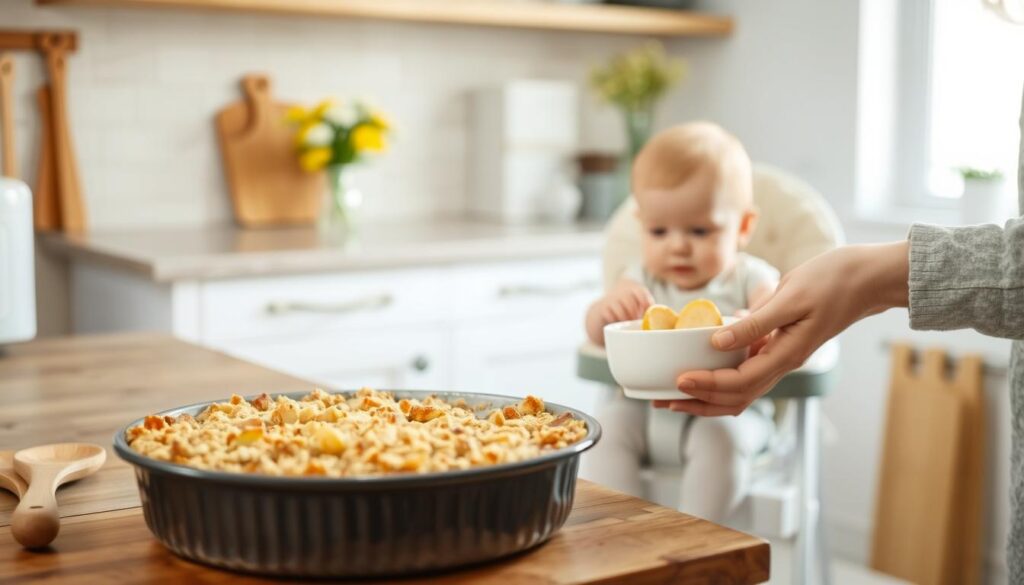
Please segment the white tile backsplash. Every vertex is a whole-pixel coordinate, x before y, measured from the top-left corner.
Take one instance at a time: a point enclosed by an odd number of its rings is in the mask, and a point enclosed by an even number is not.
[[[580,83],[585,118],[581,133],[584,144],[616,148],[622,144],[621,129],[613,111],[599,108],[582,89],[589,68],[613,52],[637,44],[634,37],[365,21],[301,16],[170,9],[79,8],[37,6],[30,0],[0,0],[0,26],[23,28],[72,28],[79,32],[80,50],[69,60],[70,114],[92,226],[96,229],[191,223],[217,223],[230,220],[230,207],[212,121],[217,110],[240,97],[238,81],[246,72],[269,72],[278,100],[312,102],[328,96],[369,98],[392,116],[396,129],[392,151],[360,170],[366,216],[428,217],[463,212],[467,199],[466,172],[467,94],[471,89],[521,78],[567,79]],[[45,77],[40,61],[23,54],[18,57],[16,116],[18,121],[20,173],[34,183],[38,128],[34,92]]]
[[[132,84],[81,84],[69,83],[68,95],[69,113],[72,123],[72,132],[80,128],[97,128],[114,132],[119,132],[126,128],[136,127],[139,123],[138,87]]]

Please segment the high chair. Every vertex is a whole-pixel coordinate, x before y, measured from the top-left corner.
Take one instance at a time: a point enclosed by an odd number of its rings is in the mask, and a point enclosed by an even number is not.
[[[827,549],[820,511],[820,399],[835,387],[839,345],[833,340],[821,348],[799,369],[785,376],[766,396],[779,402],[775,418],[780,427],[795,423],[795,445],[779,473],[779,465],[758,465],[759,475],[752,483],[745,502],[746,517],[755,526],[779,536],[796,536],[793,573],[795,584],[830,583]],[[758,163],[753,170],[753,197],[760,214],[758,226],[746,251],[769,262],[784,274],[806,260],[841,244],[843,236],[836,216],[822,196],[808,184],[777,168]],[[649,498],[663,505],[678,507],[678,491],[669,484],[682,476],[683,462],[659,454],[654,446],[676,440],[680,433],[683,417],[671,411],[654,410],[648,428],[651,462],[646,480]],[[640,227],[635,215],[635,204],[631,197],[615,213],[607,225],[603,271],[606,290],[615,283],[629,264],[640,260],[641,252]],[[582,378],[615,386],[602,349],[586,343],[578,354],[578,375]],[[786,508],[795,492],[796,514],[786,514]],[[812,580],[815,559],[819,563],[820,580]],[[796,409],[786,408],[791,402]]]

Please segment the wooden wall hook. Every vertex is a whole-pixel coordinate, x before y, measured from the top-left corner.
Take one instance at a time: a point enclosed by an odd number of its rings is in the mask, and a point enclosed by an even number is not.
[[[48,31],[37,33],[36,42],[37,49],[44,53],[51,52],[58,52],[65,53],[75,51],[76,37],[74,33],[66,31]]]

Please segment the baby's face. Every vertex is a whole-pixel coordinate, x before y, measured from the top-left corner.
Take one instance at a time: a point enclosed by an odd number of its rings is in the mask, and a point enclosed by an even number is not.
[[[635,195],[638,205],[638,217],[643,227],[643,255],[646,270],[655,277],[686,290],[701,288],[720,273],[733,267],[741,242],[741,231],[751,213],[728,203],[734,199],[716,194],[716,183],[710,175],[696,175],[677,187],[660,190],[639,188]]]

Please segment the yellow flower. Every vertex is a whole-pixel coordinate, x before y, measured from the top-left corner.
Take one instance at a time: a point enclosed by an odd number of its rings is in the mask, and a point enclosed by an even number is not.
[[[382,114],[379,112],[373,112],[369,117],[369,123],[383,130],[389,130],[391,127],[390,121]]]
[[[300,165],[306,172],[315,172],[320,170],[329,162],[332,157],[332,149],[328,147],[320,147],[307,150],[300,155]]]
[[[354,150],[358,152],[369,151],[383,152],[386,148],[386,144],[384,138],[384,130],[376,125],[366,124],[362,124],[352,131],[351,139]]]
[[[333,100],[329,99],[326,99],[322,101],[312,110],[311,117],[317,119],[315,120],[320,120],[324,115],[327,110],[331,108],[333,104]]]
[[[296,124],[300,124],[304,127],[315,123],[321,121],[325,112],[334,105],[332,100],[328,99],[322,101],[310,110],[302,106],[292,106],[287,109],[285,116],[286,121]]]
[[[294,136],[294,142],[297,147],[305,146],[306,136],[309,132],[316,124],[316,122],[310,121],[304,121]]]
[[[306,123],[311,113],[305,108],[301,106],[290,106],[286,112],[285,118],[288,122],[295,123]]]

